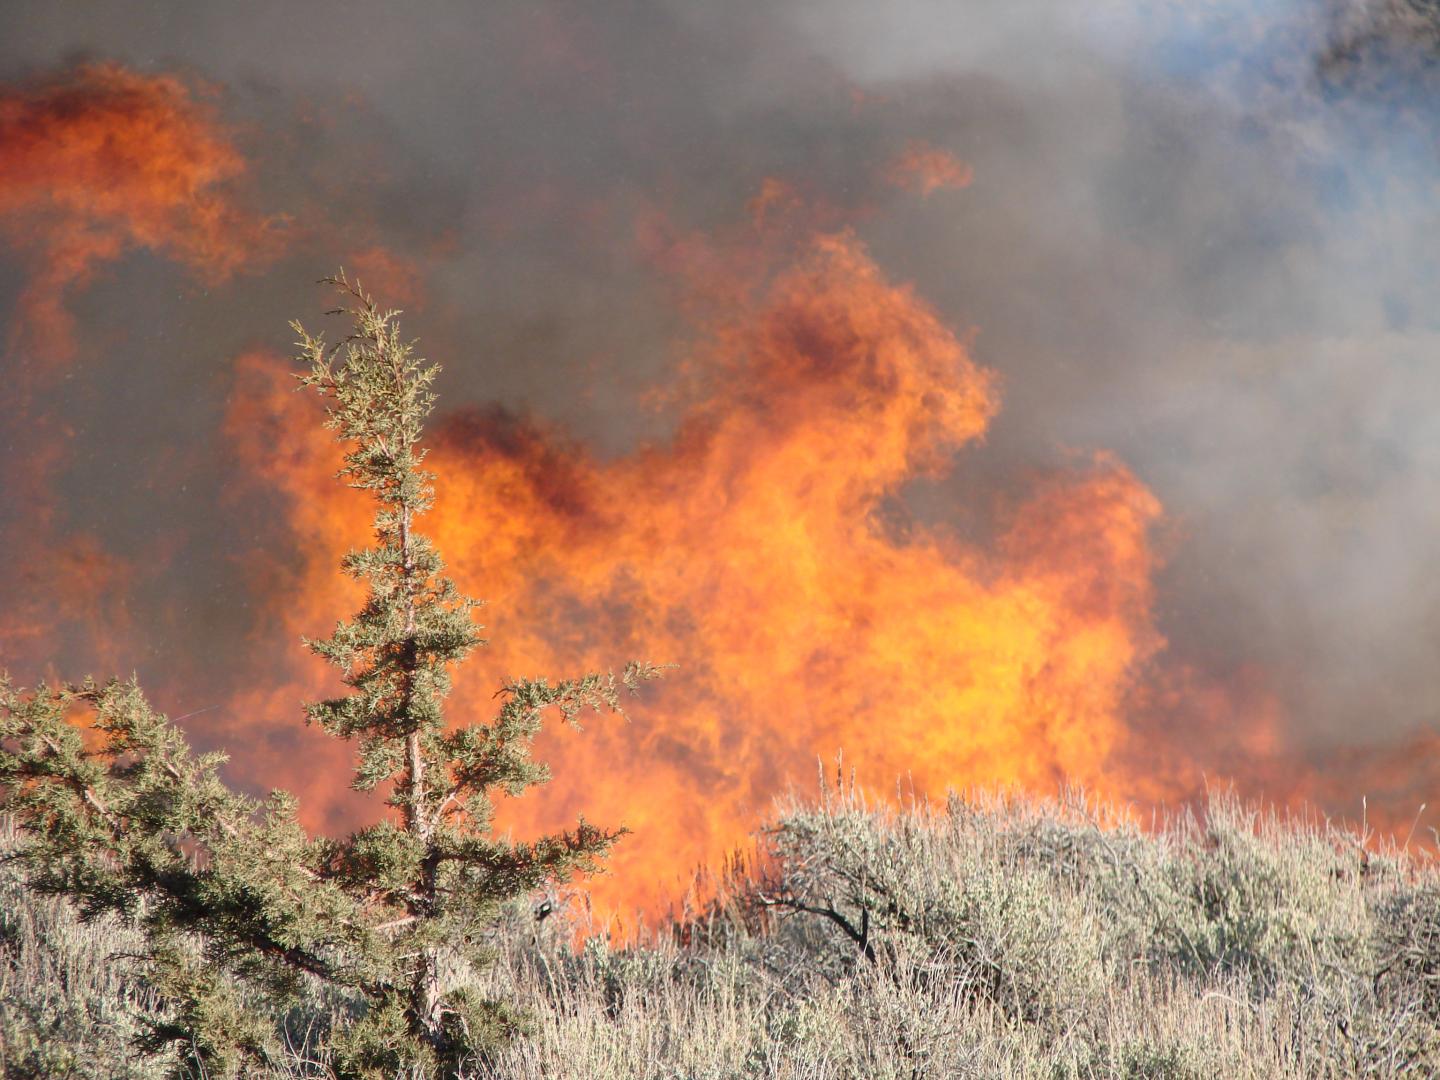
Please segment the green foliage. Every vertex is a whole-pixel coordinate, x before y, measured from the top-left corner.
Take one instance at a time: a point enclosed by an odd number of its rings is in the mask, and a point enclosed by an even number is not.
[[[495,962],[474,974],[474,1001],[505,997],[524,1013],[524,1038],[503,1039],[464,1073],[471,1080],[677,1080],[1006,1077],[1046,1080],[1201,1080],[1435,1076],[1440,1069],[1440,1017],[1435,1014],[1435,948],[1440,872],[1432,859],[1382,849],[1329,826],[1275,819],[1217,795],[1204,811],[1144,832],[1078,800],[970,799],[894,813],[833,792],[818,805],[788,805],[766,833],[767,856],[736,870],[711,906],[676,926],[622,945],[592,933],[578,953],[572,946],[577,926],[558,913],[537,925],[530,904],[501,904],[492,935]],[[67,908],[19,888],[13,869],[0,864],[0,901],[14,901],[13,937],[0,939],[0,1026],[8,1075],[154,1077],[124,1058],[125,1033],[166,1013],[152,997],[137,995],[102,960],[125,930],[110,919],[84,927]],[[351,1001],[311,997],[295,1005],[276,1080],[320,1080],[346,1059],[388,1068],[405,1031],[401,1013],[371,1014],[371,1024],[349,1024]],[[1176,929],[1222,941],[1235,914],[1203,900],[1215,891],[1272,905],[1252,921],[1291,929],[1254,934],[1227,961],[1198,963]],[[908,923],[891,914],[880,890],[870,892],[873,962],[832,918],[761,901],[787,895],[861,920],[845,883],[863,880],[896,888]],[[515,1028],[517,1016],[498,1010],[489,1020],[496,1035]],[[327,1049],[308,1034],[332,1029],[342,1033]],[[1292,882],[1305,895],[1282,896],[1273,883]],[[24,1045],[32,1071],[5,1054]],[[0,853],[15,841],[0,828]]]
[[[151,709],[135,682],[44,686],[27,693],[0,679],[0,787],[4,808],[25,830],[16,852],[35,890],[73,899],[85,919],[114,917],[138,931],[137,962],[161,1003],[133,1038],[144,1054],[169,1057],[176,1077],[235,1077],[278,1067],[285,1051],[276,1020],[320,982],[353,1004],[326,1024],[333,1068],[342,1077],[450,1076],[517,1026],[511,1010],[473,987],[487,956],[481,940],[505,900],[594,868],[620,834],[580,821],[574,830],[520,844],[491,834],[494,794],[517,795],[548,777],[528,751],[547,711],[573,724],[584,711],[620,710],[621,693],[658,674],[649,664],[630,664],[620,676],[593,673],[561,682],[521,679],[502,686],[503,702],[491,723],[447,730],[443,710],[453,667],[484,641],[472,616],[477,602],[459,594],[430,541],[414,528],[434,494],[419,442],[438,367],[415,356],[395,317],[342,277],[331,281],[344,295],[354,331],[334,350],[299,327],[303,384],[327,399],[327,424],[347,447],[339,477],[375,499],[374,545],[346,556],[341,567],[369,590],[360,612],[308,647],[340,670],[349,693],[306,706],[307,719],[357,746],[354,788],[385,790],[394,815],[339,841],[311,837],[298,825],[295,800],[279,791],[261,802],[230,790],[217,773],[224,755],[193,755],[178,727]]]

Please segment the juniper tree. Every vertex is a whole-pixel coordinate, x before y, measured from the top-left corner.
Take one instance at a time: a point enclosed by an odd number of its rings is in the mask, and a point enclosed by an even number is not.
[[[228,788],[218,773],[223,754],[193,754],[178,726],[153,710],[134,681],[45,686],[26,694],[0,678],[0,797],[27,832],[21,850],[35,888],[74,899],[86,915],[115,912],[144,930],[144,971],[171,1006],[144,1034],[144,1050],[173,1056],[177,1077],[251,1075],[275,1058],[274,1012],[308,982],[327,983],[360,1002],[353,1019],[337,1021],[328,1041],[340,1076],[457,1075],[464,1061],[505,1033],[513,1022],[503,1003],[482,1000],[467,982],[484,958],[483,937],[500,903],[544,884],[593,869],[620,834],[580,821],[576,828],[523,844],[493,833],[494,795],[516,795],[549,777],[529,751],[546,712],[574,723],[584,711],[620,710],[620,693],[658,674],[648,663],[562,681],[520,677],[502,685],[498,710],[487,722],[448,727],[442,710],[454,667],[482,642],[471,601],[446,577],[436,548],[415,526],[433,498],[420,440],[438,367],[416,356],[395,318],[342,276],[327,280],[341,291],[354,330],[333,349],[298,325],[302,383],[327,400],[327,424],[347,447],[339,477],[375,500],[374,544],[344,556],[343,571],[369,587],[359,613],[307,647],[339,669],[348,693],[305,706],[307,720],[356,745],[355,789],[384,792],[389,812],[341,841],[309,836],[297,821],[297,800],[279,791],[260,801]]]

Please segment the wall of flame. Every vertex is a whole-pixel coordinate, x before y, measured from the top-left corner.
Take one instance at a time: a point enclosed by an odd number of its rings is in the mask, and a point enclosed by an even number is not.
[[[908,484],[944,473],[983,440],[1002,403],[999,381],[916,290],[891,279],[843,220],[858,209],[815,206],[777,180],[764,185],[748,208],[756,239],[740,258],[655,249],[661,271],[687,269],[696,331],[671,384],[656,390],[673,417],[671,434],[620,454],[599,454],[545,421],[495,408],[447,404],[432,433],[439,499],[427,524],[463,590],[484,598],[490,646],[459,674],[451,716],[483,722],[506,675],[564,675],[641,658],[674,665],[663,683],[634,702],[627,719],[597,716],[584,732],[549,731],[539,747],[557,777],[545,791],[506,806],[503,822],[523,834],[573,823],[577,814],[632,830],[594,894],[602,905],[659,909],[682,893],[690,872],[743,845],[775,797],[839,755],[871,789],[934,795],[976,784],[1050,792],[1069,782],[1127,799],[1176,800],[1192,796],[1214,764],[1284,801],[1321,793],[1316,772],[1285,749],[1280,711],[1259,674],[1220,680],[1167,661],[1154,614],[1163,507],[1114,455],[1091,452],[1003,497],[993,537],[982,541],[895,513]],[[302,235],[284,228],[286,213],[256,211],[245,159],[202,85],[99,64],[20,85],[0,96],[0,229],[28,270],[7,338],[7,369],[31,433],[4,464],[12,548],[0,621],[0,656],[18,671],[64,670],[78,656],[123,673],[138,628],[124,599],[142,575],[164,573],[164,542],[143,562],[109,552],[99,537],[56,514],[51,486],[73,438],[48,391],[83,363],[69,302],[101,270],[136,252],[178,264],[209,288],[267,267],[292,245],[350,252],[367,283],[402,302],[424,304],[424,283],[404,256],[321,221]],[[344,788],[345,750],[299,728],[299,700],[331,690],[327,675],[297,644],[352,609],[358,597],[336,571],[340,554],[365,540],[369,508],[331,479],[339,454],[272,348],[236,356],[220,438],[233,470],[218,502],[265,506],[267,545],[235,544],[254,613],[248,650],[225,661],[234,676],[207,691],[191,668],[159,676],[161,695],[216,702],[189,723],[202,740],[227,744],[242,782],[299,791],[313,827],[344,829],[365,811]],[[937,147],[914,141],[879,170],[882,182],[923,197],[965,187],[970,169]]]

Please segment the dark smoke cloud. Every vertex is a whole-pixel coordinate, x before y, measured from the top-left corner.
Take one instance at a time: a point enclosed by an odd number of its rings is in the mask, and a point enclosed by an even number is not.
[[[887,272],[914,283],[956,326],[977,328],[977,359],[1001,373],[1006,403],[985,448],[965,451],[951,477],[907,492],[904,511],[983,534],[996,497],[1079,448],[1110,447],[1156,490],[1175,522],[1159,613],[1174,655],[1224,679],[1241,667],[1261,669],[1283,698],[1302,746],[1379,745],[1435,726],[1440,588],[1428,565],[1440,542],[1440,310],[1435,7],[1427,3],[1038,3],[873,2],[440,4],[62,5],[14,1],[0,15],[0,80],[21,81],[88,57],[206,80],[252,168],[252,200],[265,213],[292,215],[296,239],[270,267],[211,291],[193,270],[144,251],[121,257],[72,300],[83,360],[36,405],[76,429],[59,482],[60,527],[94,533],[117,560],[144,565],[164,539],[165,570],[145,576],[129,615],[136,666],[164,684],[175,659],[192,675],[264,635],[246,607],[249,557],[286,541],[259,501],[215,500],[228,475],[218,424],[233,356],[254,344],[286,349],[285,321],[322,303],[307,283],[337,263],[379,246],[409,264],[419,285],[410,325],[447,365],[444,403],[534,410],[613,453],[666,432],[669,414],[642,404],[690,328],[655,237],[734,228],[767,177],[783,179],[808,203],[854,221]],[[972,184],[923,197],[885,182],[886,166],[918,139],[973,166]],[[0,253],[0,310],[12,311],[26,278],[17,261]],[[24,449],[24,418],[7,416],[0,444]],[[25,529],[23,507],[4,507],[5,529]]]

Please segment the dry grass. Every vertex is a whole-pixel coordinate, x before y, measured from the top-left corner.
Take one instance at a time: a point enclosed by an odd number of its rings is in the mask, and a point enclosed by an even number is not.
[[[1430,862],[1393,850],[1362,849],[1353,835],[1319,823],[1279,819],[1217,795],[1202,816],[1183,816],[1155,831],[1142,830],[1084,802],[988,797],[892,814],[848,793],[781,807],[752,866],[731,871],[716,903],[641,943],[615,949],[596,936],[577,952],[562,918],[536,923],[527,908],[513,907],[496,935],[497,960],[484,979],[490,991],[523,1006],[530,1029],[489,1061],[476,1064],[476,1077],[687,1080],[714,1078],[1124,1077],[1133,1078],[1427,1076],[1440,1072],[1440,874]],[[80,925],[64,906],[28,895],[11,867],[0,872],[0,1057],[6,1076],[159,1076],[136,1059],[127,1042],[157,1005],[114,956],[128,947],[123,927]],[[326,1076],[323,1056],[308,1052],[306,1032],[323,1029],[338,1005],[315,999],[284,1018],[295,1050],[284,1076]]]

